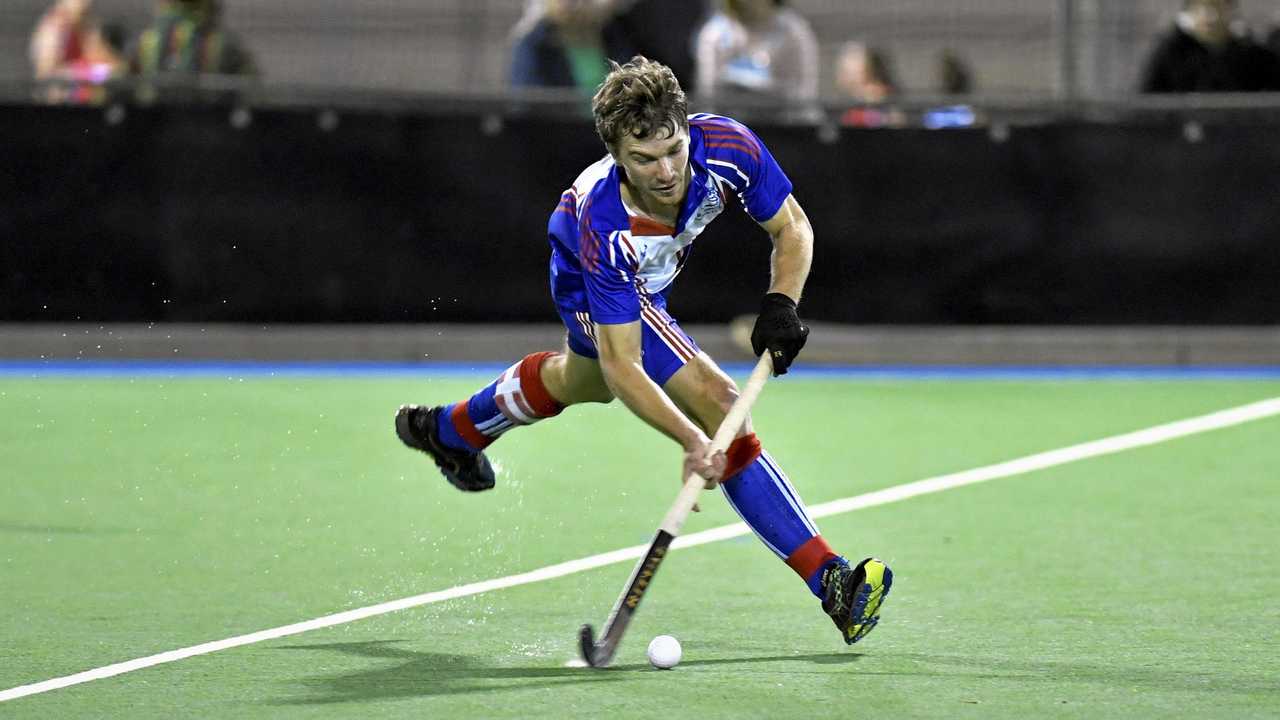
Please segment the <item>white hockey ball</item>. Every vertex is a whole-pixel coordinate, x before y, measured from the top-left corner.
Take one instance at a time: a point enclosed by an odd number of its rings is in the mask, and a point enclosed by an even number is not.
[[[660,635],[653,638],[647,649],[647,655],[650,662],[657,669],[670,669],[676,666],[681,660],[682,650],[680,643],[672,635]]]

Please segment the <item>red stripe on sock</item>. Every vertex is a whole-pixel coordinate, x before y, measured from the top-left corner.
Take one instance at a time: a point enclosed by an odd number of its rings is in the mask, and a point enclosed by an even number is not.
[[[756,435],[752,433],[735,439],[730,445],[726,452],[727,463],[723,476],[726,481],[733,478],[744,470],[758,458],[762,451],[762,447]]]
[[[540,418],[558,415],[563,410],[565,406],[553,398],[542,381],[540,375],[540,367],[544,360],[558,353],[550,351],[544,351],[526,356],[522,361],[519,368],[520,388],[525,401],[536,416]]]
[[[785,561],[800,577],[806,581],[822,568],[829,561],[838,557],[822,536],[816,535],[797,548]]]
[[[469,416],[468,409],[468,402],[464,401],[455,405],[450,415],[450,419],[459,435],[476,450],[482,450],[492,443],[493,439],[486,436],[479,432],[474,423]]]

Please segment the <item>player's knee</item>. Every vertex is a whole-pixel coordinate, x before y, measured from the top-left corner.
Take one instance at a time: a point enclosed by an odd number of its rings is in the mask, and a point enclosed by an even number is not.
[[[601,383],[600,385],[587,388],[584,389],[581,395],[581,402],[601,403],[606,404],[612,402],[615,397],[605,384]]]
[[[717,376],[712,378],[703,386],[702,399],[697,405],[700,409],[697,413],[701,424],[708,433],[713,433],[719,426],[739,395],[737,386],[727,377]]]
[[[591,403],[610,403],[614,396],[601,375],[598,365],[584,361],[575,362],[561,354],[557,367],[559,383],[565,395],[564,404]]]
[[[719,407],[722,413],[726,414],[733,404],[738,398],[740,393],[735,383],[730,379],[724,378],[722,382],[716,384],[713,390],[713,398],[715,402]]]

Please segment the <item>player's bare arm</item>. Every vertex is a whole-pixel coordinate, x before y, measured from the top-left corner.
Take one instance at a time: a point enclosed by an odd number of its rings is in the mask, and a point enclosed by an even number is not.
[[[771,258],[771,282],[769,291],[762,300],[761,310],[752,331],[751,340],[753,351],[758,355],[768,352],[772,358],[775,374],[785,374],[805,343],[810,330],[799,320],[797,307],[812,262],[813,232],[806,215],[792,194],[788,194],[780,209],[762,225],[773,241],[774,248]]]
[[[649,377],[644,370],[641,359],[641,323],[637,321],[632,323],[596,325],[596,330],[599,343],[599,361],[604,378],[610,389],[631,411],[648,424],[680,444],[684,451],[683,476],[695,471],[710,481],[718,480],[724,468],[724,454],[709,458],[710,440],[706,433],[681,412],[667,395]]]
[[[788,195],[781,207],[772,217],[761,225],[771,237],[774,248],[771,258],[771,284],[768,292],[784,294],[798,304],[811,266],[813,250],[813,231],[806,214],[793,195]]]

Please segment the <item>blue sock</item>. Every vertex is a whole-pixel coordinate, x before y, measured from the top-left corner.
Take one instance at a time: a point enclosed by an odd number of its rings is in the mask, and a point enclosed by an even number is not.
[[[474,452],[476,449],[466,442],[457,431],[454,424],[450,419],[457,403],[444,406],[437,425],[439,438],[446,446],[456,449]]]
[[[759,454],[747,466],[720,485],[731,506],[752,529],[760,540],[800,576],[815,596],[822,598],[821,575],[829,563],[843,560],[823,539],[789,480],[769,455],[759,449]],[[737,439],[727,452],[730,471],[750,452],[751,446],[758,450],[759,442],[752,435]]]
[[[452,448],[474,452],[482,450],[511,428],[521,425],[528,425],[560,413],[565,407],[552,397],[541,380],[540,369],[543,360],[557,353],[541,352],[529,355],[513,365],[464,403],[456,403],[446,406],[440,416],[438,426],[441,442]]]

